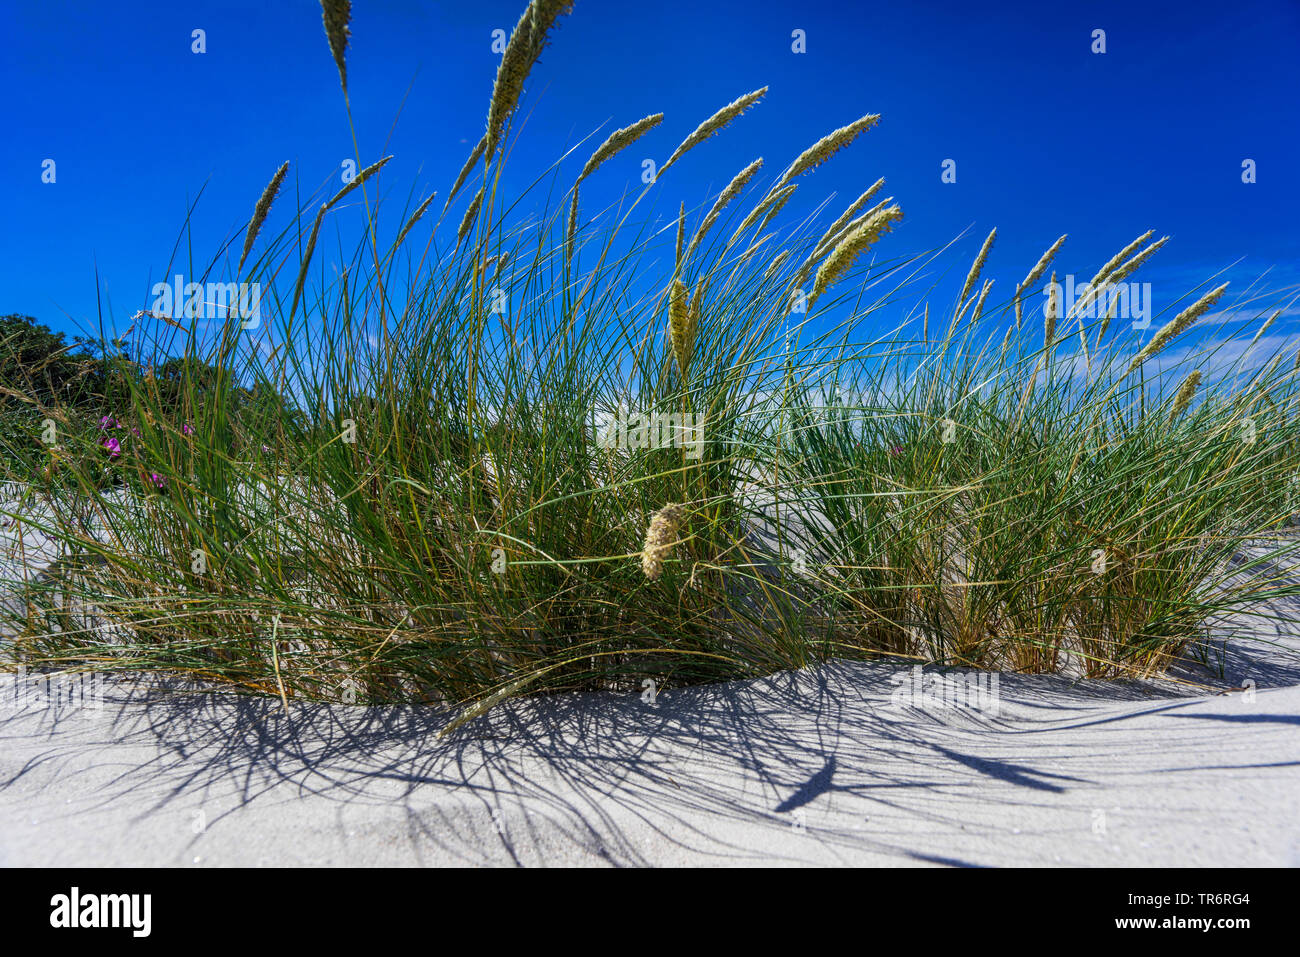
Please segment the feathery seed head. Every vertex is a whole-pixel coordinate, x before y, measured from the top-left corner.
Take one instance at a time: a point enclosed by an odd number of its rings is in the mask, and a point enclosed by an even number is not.
[[[350,33],[350,0],[321,0],[324,27],[330,48],[338,70],[343,90],[346,95],[347,87],[345,53]]]
[[[336,193],[325,205],[326,209],[333,207],[354,190],[363,185],[370,177],[376,173],[394,157],[389,155],[363,169],[355,178]]]
[[[589,158],[577,180],[575,186],[598,169],[602,164],[619,152],[629,146],[651,129],[658,125],[663,119],[664,113],[657,113],[646,117],[629,126],[614,132],[605,141]]]
[[[670,340],[673,352],[676,358],[681,376],[685,379],[688,369],[691,345],[690,310],[685,282],[674,278],[669,299],[669,324]]]
[[[480,187],[474,198],[467,209],[458,230],[458,244],[463,241],[466,235],[471,229],[479,211],[484,195],[484,188]]]
[[[789,254],[788,248],[775,256],[765,271],[764,276],[764,282],[769,281],[783,263]]]
[[[778,190],[769,191],[755,207],[745,218],[733,234],[727,245],[732,245],[758,221],[760,217],[773,208],[779,210],[793,193],[795,186],[791,185]],[[763,220],[764,225],[771,217],[770,213]]]
[[[330,205],[325,203],[319,210],[314,222],[304,253],[302,264],[296,281],[290,314],[291,320],[295,312],[303,290],[306,275],[314,250],[323,217]]]
[[[738,173],[722,192],[694,234],[685,255],[690,256],[716,221],[724,208],[738,196],[748,182],[763,164],[761,156]]]
[[[779,189],[795,177],[822,164],[837,152],[850,144],[860,134],[876,125],[881,117],[877,114],[869,114],[825,136],[799,156],[791,165],[772,189]]]
[[[662,575],[663,562],[669,555],[679,540],[679,529],[686,516],[686,508],[681,504],[667,504],[652,515],[646,534],[641,557],[643,573],[647,579],[656,580]]]
[[[1272,325],[1274,321],[1280,317],[1282,310],[1278,309],[1265,321],[1252,340],[1251,345],[1253,347]]]
[[[797,187],[795,184],[790,184],[777,193],[773,195],[769,210],[759,224],[758,229],[761,231],[781,210],[793,194]]]
[[[1213,305],[1217,302],[1230,283],[1225,283],[1203,296],[1190,306],[1182,311],[1177,316],[1158,331],[1152,339],[1131,362],[1125,374],[1130,374],[1147,359],[1159,353],[1188,328]]]
[[[463,166],[450,192],[444,208],[444,214],[464,184],[470,172],[484,153],[487,145],[487,137],[485,133],[480,139]]]
[[[252,218],[246,232],[246,237],[237,272],[242,271],[243,266],[257,236],[267,216],[289,167],[287,160],[277,171],[266,187],[256,204]]]
[[[902,209],[895,204],[872,214],[839,244],[817,271],[812,294],[809,298],[809,306],[849,268],[858,255],[877,241],[884,233],[889,231],[892,224],[902,218]]]
[[[816,248],[823,253],[830,248],[837,242],[841,232],[866,203],[885,184],[885,179],[881,178],[865,191],[835,220],[818,241]]]
[[[975,304],[972,314],[972,322],[976,320],[981,316],[984,303],[995,281],[991,279],[986,281]]]
[[[1178,418],[1187,408],[1195,394],[1201,380],[1201,370],[1195,370],[1186,377],[1175,398],[1170,416],[1171,420]]]
[[[405,237],[421,218],[428,208],[436,196],[436,193],[430,195],[417,209],[400,231],[394,244],[394,248],[400,247]]]
[[[568,0],[532,0],[521,16],[514,29],[503,53],[495,82],[487,120],[485,152],[489,162],[496,153],[507,119],[516,107],[526,79],[546,44],[548,35],[558,17],[571,11],[573,3]]]
[[[1045,252],[1020,285],[1021,290],[1029,290],[1045,273],[1050,264],[1067,238],[1068,234],[1060,236]]]
[[[1106,277],[1105,283],[1112,286],[1124,280],[1154,255],[1171,237],[1165,236],[1150,245],[1141,252],[1134,256]]]
[[[983,244],[968,274],[958,300],[959,304],[965,300],[976,284],[996,236],[997,231],[995,227],[990,233]]]
[[[681,143],[669,158],[657,171],[660,176],[683,155],[697,145],[715,134],[764,96],[768,89],[766,86],[741,97],[724,107],[702,123]]]
[[[1121,250],[1101,267],[1089,284],[1094,287],[1098,286],[1120,263],[1125,261],[1137,249],[1153,235],[1154,230],[1148,230]]]
[[[567,245],[566,256],[571,259],[573,251],[572,248],[576,231],[579,193],[575,184],[572,198],[568,221],[567,234]]]
[[[1067,238],[1068,234],[1061,236],[1042,256],[1016,290],[1015,300],[1016,328],[1020,328],[1023,316],[1022,293],[1031,288],[1042,276]]]

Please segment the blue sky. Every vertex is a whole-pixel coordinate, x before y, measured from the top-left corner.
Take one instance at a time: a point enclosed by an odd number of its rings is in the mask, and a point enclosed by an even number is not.
[[[599,173],[598,192],[638,184],[642,157],[664,158],[699,121],[744,92],[768,85],[765,102],[690,155],[663,180],[656,211],[703,203],[754,157],[764,156],[767,181],[818,137],[868,112],[883,114],[880,125],[804,180],[784,216],[793,220],[835,193],[826,221],[880,175],[907,214],[881,255],[918,254],[970,233],[932,269],[958,285],[985,234],[996,225],[1000,236],[986,271],[1007,294],[1057,235],[1070,234],[1056,268],[1087,278],[1113,253],[1149,227],[1174,238],[1136,278],[1152,282],[1157,313],[1209,275],[1232,265],[1230,297],[1270,268],[1264,286],[1281,291],[1300,283],[1300,78],[1300,4],[1293,0],[1126,2],[891,3],[580,0],[563,20],[526,90],[528,120],[511,165],[539,170],[580,138],[662,111],[665,123]],[[194,261],[205,264],[243,225],[271,173],[287,158],[292,171],[268,229],[287,226],[295,198],[339,186],[340,163],[355,153],[317,2],[48,3],[12,5],[6,16],[3,174],[8,212],[0,271],[0,313],[23,312],[65,332],[97,325],[97,267],[105,312],[121,329],[165,271],[192,200],[205,189],[192,222]],[[348,83],[363,163],[393,152],[380,186],[394,205],[446,190],[481,130],[498,58],[491,50],[492,30],[512,28],[523,2],[355,1]],[[943,160],[956,160],[957,183],[940,182]],[[206,30],[206,54],[190,52],[195,28]],[[1106,30],[1106,53],[1091,53],[1094,29]],[[1242,183],[1242,160],[1257,164],[1257,183]],[[42,183],[43,160],[56,160],[56,183]],[[795,29],[806,31],[806,54],[790,49]],[[1295,318],[1273,330],[1290,335]]]

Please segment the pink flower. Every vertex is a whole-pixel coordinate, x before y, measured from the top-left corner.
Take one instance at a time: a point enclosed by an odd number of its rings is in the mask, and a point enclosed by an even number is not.
[[[132,427],[130,430],[132,434],[138,438],[141,434],[137,427]]]
[[[106,430],[110,428],[118,428],[118,423],[113,417],[105,415],[99,421],[99,428],[102,430]]]
[[[891,447],[889,451],[890,456],[895,456],[901,455],[903,451],[903,447],[895,445],[896,446]]]
[[[121,447],[118,439],[113,437],[105,437],[100,440],[99,445],[109,451],[109,456],[110,460],[119,457],[121,451]]]
[[[188,436],[194,434],[194,430],[192,426],[187,423],[182,426],[183,435],[184,434]]]
[[[158,488],[161,490],[165,490],[166,486],[166,481],[162,476],[155,472],[151,472],[149,477],[151,482]]]

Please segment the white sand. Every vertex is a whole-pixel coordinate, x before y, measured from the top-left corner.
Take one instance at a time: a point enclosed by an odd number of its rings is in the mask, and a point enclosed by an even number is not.
[[[654,708],[634,696],[577,695],[510,703],[443,742],[434,737],[447,712],[406,708],[295,706],[288,719],[274,700],[195,697],[119,684],[104,711],[0,708],[0,865],[544,865],[639,864],[1300,865],[1300,687],[1263,687],[1255,693],[1181,697],[1138,685],[1070,685],[1061,679],[1002,676],[999,714],[913,709],[886,715],[894,668],[836,662],[816,671],[661,693]]]

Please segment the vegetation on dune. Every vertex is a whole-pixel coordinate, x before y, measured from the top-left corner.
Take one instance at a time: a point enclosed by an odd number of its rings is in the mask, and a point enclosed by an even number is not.
[[[366,234],[334,275],[315,242],[340,197],[306,204],[278,236],[260,236],[287,170],[281,166],[254,208],[235,273],[263,285],[261,327],[252,333],[235,317],[142,326],[132,343],[75,343],[11,316],[0,339],[7,478],[25,491],[2,506],[11,519],[54,540],[59,559],[46,574],[6,581],[0,664],[178,672],[275,696],[345,701],[471,703],[470,717],[509,694],[674,685],[765,674],[838,656],[1096,676],[1151,675],[1204,648],[1211,622],[1299,589],[1281,583],[1270,561],[1238,562],[1247,542],[1285,558],[1300,454],[1297,371],[1291,356],[1244,356],[1221,368],[1212,349],[1182,349],[1181,338],[1223,292],[1191,293],[1144,347],[1112,311],[1048,305],[1041,339],[1025,320],[1066,238],[1057,241],[1004,301],[981,279],[996,231],[982,245],[942,329],[931,325],[928,301],[899,319],[922,258],[887,258],[904,211],[874,183],[825,230],[775,225],[803,173],[832,158],[881,119],[871,113],[818,140],[762,191],[750,161],[698,218],[683,207],[667,230],[631,215],[672,185],[662,174],[759,102],[765,89],[742,96],[698,125],[618,216],[584,214],[579,198],[622,151],[667,122],[658,113],[614,132],[565,183],[558,163],[519,198],[499,194],[511,125],[528,75],[568,4],[532,0],[504,53],[485,130],[434,222],[424,216],[433,198],[390,218],[374,195],[385,160],[369,164],[349,187],[365,200]],[[1093,285],[1125,280],[1164,242],[1144,235],[1100,268]],[[350,3],[325,3],[325,26],[344,89]],[[54,446],[41,439],[45,419],[59,423]]]

